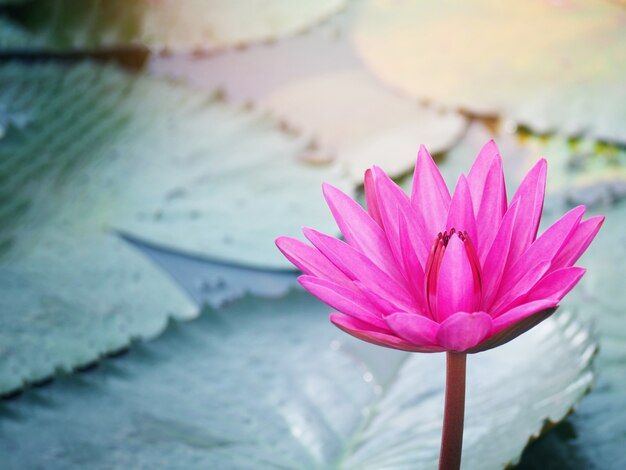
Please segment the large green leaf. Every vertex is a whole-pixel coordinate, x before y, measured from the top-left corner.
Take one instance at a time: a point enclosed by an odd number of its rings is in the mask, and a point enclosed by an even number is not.
[[[562,212],[564,203],[571,206],[579,204],[596,207],[600,207],[617,202],[626,197],[626,148],[613,145],[600,144],[592,140],[570,139],[557,135],[539,137],[522,133],[508,133],[501,127],[489,130],[481,121],[474,121],[460,141],[440,159],[439,165],[448,186],[453,189],[460,173],[467,173],[480,148],[491,138],[495,139],[503,158],[508,191],[511,197],[524,176],[541,157],[548,160],[547,209]],[[406,189],[410,188],[411,178],[407,178],[401,182]]]
[[[138,0],[131,2],[124,0],[31,0],[10,11],[17,21],[32,33],[26,42],[17,41],[12,44],[13,49],[77,50],[131,46],[145,46],[158,50],[190,50],[201,49],[207,51],[240,45],[250,42],[268,40],[299,32],[333,14],[343,6],[345,0],[300,0],[296,2],[284,0],[163,0],[156,2],[149,0]]]
[[[217,308],[248,293],[253,295],[276,298],[285,295],[289,290],[298,285],[296,273],[293,269],[277,270],[255,269],[247,266],[204,259],[179,253],[127,237],[124,238],[131,243],[172,277],[187,294],[199,305],[207,304]]]
[[[392,177],[402,175],[412,170],[419,145],[424,144],[434,153],[444,152],[454,144],[465,129],[467,120],[460,114],[452,111],[444,112],[439,109],[408,100],[389,89],[371,76],[356,55],[348,35],[357,5],[355,1],[347,11],[332,18],[325,25],[310,32],[272,45],[256,45],[243,49],[202,58],[187,56],[154,57],[150,65],[153,72],[183,79],[209,89],[222,88],[231,101],[253,104],[282,120],[288,128],[309,138],[312,144],[300,155],[304,161],[320,162],[335,160],[346,169],[356,182],[362,183],[364,170],[373,164],[381,165]]]
[[[503,4],[496,0],[465,2],[461,0],[388,2],[368,0],[359,14],[354,35],[355,43],[365,61],[378,76],[388,83],[416,97],[478,113],[499,114],[541,132],[558,130],[571,135],[586,134],[596,139],[626,142],[626,57],[624,19],[626,13],[618,6],[605,1],[552,2],[536,0]]]
[[[4,468],[166,468],[170,469],[219,468],[281,468],[406,469],[436,467],[443,401],[444,355],[412,354],[380,348],[355,340],[336,329],[327,321],[327,308],[304,293],[293,293],[278,302],[249,297],[219,312],[208,310],[198,319],[185,324],[172,323],[160,339],[135,347],[127,357],[106,361],[98,370],[65,378],[46,388],[27,392],[20,399],[0,405],[0,446]],[[518,457],[530,436],[537,435],[545,424],[561,420],[589,387],[593,376],[588,367],[595,348],[587,331],[565,311],[503,347],[469,357],[468,392],[464,468],[499,469]]]
[[[13,22],[2,16],[0,16],[0,51],[12,47],[13,45],[23,43],[29,40],[29,33],[21,27],[17,25]]]
[[[320,184],[324,176],[341,184],[330,168],[305,166],[294,158],[304,142],[281,134],[273,122],[257,113],[248,113],[182,87],[151,79],[128,75],[114,68],[85,64],[72,67],[7,65],[0,70],[0,278],[0,394],[15,390],[22,383],[46,379],[57,369],[67,370],[93,362],[99,355],[125,347],[132,337],[153,337],[164,327],[167,317],[188,318],[198,312],[165,277],[114,235],[117,229],[144,239],[230,262],[249,263],[260,267],[287,266],[273,245],[273,237],[286,233],[297,234],[305,221],[332,231],[334,226],[322,203]],[[248,290],[244,281],[239,290]]]

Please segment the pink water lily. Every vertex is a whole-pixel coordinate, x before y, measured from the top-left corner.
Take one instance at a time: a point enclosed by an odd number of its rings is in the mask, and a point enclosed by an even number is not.
[[[542,158],[527,174],[509,204],[507,200],[501,157],[495,143],[491,140],[480,151],[467,177],[461,174],[452,196],[431,156],[423,146],[419,150],[410,198],[376,165],[365,172],[365,191],[367,211],[340,190],[325,184],[322,192],[346,241],[305,228],[304,234],[313,247],[289,236],[275,240],[283,254],[305,274],[298,279],[304,288],[336,310],[329,318],[335,325],[357,338],[386,347],[417,352],[477,352],[502,344],[525,331],[547,317],[584,274],[583,268],[573,266],[595,236],[604,219],[600,216],[582,220],[586,207],[580,206],[569,211],[537,238],[545,191],[547,164]]]

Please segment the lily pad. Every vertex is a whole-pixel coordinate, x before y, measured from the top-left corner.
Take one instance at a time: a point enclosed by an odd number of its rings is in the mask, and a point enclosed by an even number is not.
[[[29,40],[29,33],[13,22],[2,16],[0,16],[0,51],[11,47],[16,44],[23,43]]]
[[[303,0],[296,2],[285,0],[186,0],[182,6],[180,1],[168,0],[159,1],[141,0],[130,3],[123,0],[32,0],[10,10],[14,18],[31,33],[29,40],[23,43],[15,42],[12,49],[85,50],[131,46],[145,46],[155,50],[195,50],[212,51],[256,41],[264,41],[299,32],[330,16],[342,7],[346,0]]]
[[[251,294],[268,298],[279,298],[298,285],[294,271],[290,269],[278,270],[256,269],[239,264],[227,263],[200,257],[186,255],[125,236],[124,238],[166,272],[197,304],[202,305],[206,304],[216,308],[242,297],[246,294]]]
[[[232,102],[250,103],[282,120],[285,126],[309,139],[312,144],[300,155],[304,161],[317,162],[335,161],[346,169],[355,182],[362,183],[364,170],[373,164],[381,165],[391,176],[400,176],[412,170],[420,144],[425,144],[433,153],[440,153],[451,147],[461,135],[466,126],[466,119],[457,112],[445,111],[404,99],[372,77],[357,57],[347,35],[357,5],[352,4],[350,8],[309,33],[270,45],[259,45],[204,58],[189,56],[154,57],[150,66],[154,73],[179,78],[207,89],[222,88]]]
[[[459,0],[447,0],[438,2],[412,1],[385,2],[377,0],[367,0],[359,13],[354,33],[354,41],[361,56],[375,74],[387,83],[413,96],[480,114],[501,115],[541,133],[557,130],[570,135],[585,135],[595,139],[626,143],[626,51],[625,9],[609,2],[570,1],[566,2],[531,1],[504,5],[496,0],[482,0],[469,3]]]
[[[538,136],[517,132],[507,132],[502,125],[492,130],[479,121],[474,121],[460,141],[440,159],[440,168],[448,186],[453,187],[460,173],[467,172],[477,152],[491,138],[495,139],[504,160],[504,167],[510,196],[520,183],[523,177],[540,158],[546,158],[548,162],[548,175],[547,190],[551,197],[546,202],[549,207],[561,210],[563,202],[572,206],[583,204],[592,207],[604,207],[626,198],[626,149],[620,146],[601,144],[592,140],[572,139],[557,135]],[[407,187],[411,184],[410,178],[402,183]]]
[[[133,337],[150,338],[161,332],[168,316],[191,318],[198,311],[171,282],[115,234],[119,229],[143,239],[227,262],[247,263],[265,268],[285,266],[272,241],[286,231],[296,235],[305,218],[333,230],[334,225],[319,201],[321,179],[330,179],[341,185],[343,178],[333,176],[332,169],[304,165],[294,158],[304,143],[281,133],[274,122],[256,113],[246,113],[199,92],[157,80],[126,74],[115,68],[84,64],[72,67],[53,65],[30,66],[13,64],[0,68],[0,189],[0,395],[16,390],[21,384],[40,381],[53,375],[57,369],[66,371],[95,362],[100,355],[126,347]],[[260,283],[254,292],[263,294]]]
[[[182,319],[196,317],[197,310],[169,280],[121,240],[93,231],[68,231],[47,227],[34,237],[34,246],[26,248],[29,252],[12,257],[12,252],[4,256],[0,264],[0,395],[14,392],[25,385],[40,382],[62,371],[66,372],[93,364],[103,356],[126,348],[133,337],[152,338],[162,332],[169,316]]]
[[[399,352],[360,343],[330,326],[327,319],[327,308],[304,293],[293,293],[278,302],[248,297],[222,311],[206,310],[199,319],[183,324],[172,322],[161,338],[135,347],[126,357],[105,362],[98,370],[61,379],[48,388],[30,391],[19,399],[0,405],[0,449],[6,470],[42,466],[49,468],[118,468],[122,467],[185,468],[318,468],[369,469],[436,468],[443,402],[444,356]],[[586,330],[565,311],[500,349],[470,356],[464,468],[499,469],[518,458],[529,437],[538,435],[545,423],[560,421],[589,388],[593,375],[588,367],[596,347]]]

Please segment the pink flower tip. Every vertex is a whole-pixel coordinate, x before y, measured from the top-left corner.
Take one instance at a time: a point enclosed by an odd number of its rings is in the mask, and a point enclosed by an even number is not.
[[[495,142],[491,139],[480,151],[467,177],[462,174],[452,197],[436,165],[423,145],[419,149],[410,198],[376,165],[365,172],[366,210],[336,187],[323,183],[323,194],[346,242],[305,227],[302,232],[312,245],[287,237],[277,237],[276,244],[281,252],[306,275],[298,278],[303,287],[334,309],[331,320],[339,328],[360,339],[386,347],[418,352],[477,352],[503,344],[547,318],[582,277],[585,269],[573,266],[595,237],[604,220],[602,215],[583,220],[584,206],[573,208],[537,237],[544,199],[547,161],[543,158],[528,172],[511,200],[507,202],[501,156]]]

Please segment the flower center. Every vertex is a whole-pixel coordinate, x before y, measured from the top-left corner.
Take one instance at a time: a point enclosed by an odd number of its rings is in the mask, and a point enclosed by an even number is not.
[[[464,304],[473,311],[479,308],[482,295],[482,284],[480,264],[475,247],[466,231],[457,231],[453,227],[449,231],[439,232],[434,241],[427,261],[425,273],[425,287],[428,306],[432,318],[441,319],[442,314],[438,310],[438,297],[442,288],[447,291],[464,292]],[[455,258],[453,262],[470,267],[465,270],[459,268],[459,272],[464,272],[467,274],[454,278],[453,282],[463,284],[462,286],[441,286],[440,271],[449,242],[455,235],[462,243],[463,249],[460,257]],[[444,276],[444,282],[451,282],[449,276]]]

